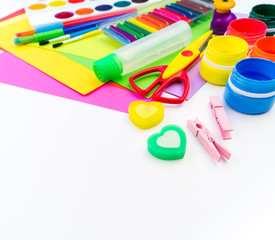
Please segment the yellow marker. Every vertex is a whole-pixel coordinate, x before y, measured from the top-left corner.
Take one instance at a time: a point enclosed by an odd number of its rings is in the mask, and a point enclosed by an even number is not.
[[[148,103],[144,101],[138,100],[140,101],[135,101],[130,104],[129,109],[129,117],[132,123],[139,128],[144,130],[147,129],[151,128],[157,125],[163,120],[164,116],[164,106],[162,103],[156,102],[150,102]]]
[[[183,69],[187,70],[193,66],[202,56],[204,51],[202,52],[200,51],[201,47],[205,45],[211,36],[213,32],[212,31],[208,31],[208,32],[204,34],[200,37],[191,43],[190,45],[183,49],[183,51],[178,54],[168,66],[163,74],[162,79],[166,79],[174,75]]]
[[[133,18],[128,20],[130,21],[129,22],[133,23],[133,24],[146,30],[152,33],[156,32],[158,30],[156,29],[155,29],[137,20]]]

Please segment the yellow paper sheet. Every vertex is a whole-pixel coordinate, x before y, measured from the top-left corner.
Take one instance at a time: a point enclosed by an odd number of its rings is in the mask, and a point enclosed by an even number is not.
[[[66,44],[60,47],[56,48],[52,48],[52,44],[48,44],[40,47],[38,43],[35,43],[29,44],[35,47],[38,47],[59,52],[83,57],[91,59],[96,60],[100,59],[112,53],[116,49],[121,47],[122,45],[111,39],[111,38],[104,34],[97,34],[99,35],[88,37],[90,38],[83,39],[79,41],[68,44]]]
[[[28,45],[20,46],[15,46],[13,43],[14,33],[32,30],[28,22],[25,14],[19,16],[4,22],[0,24],[0,47],[20,58],[40,70],[54,78],[64,84],[78,92],[85,95],[104,84],[96,78],[93,71],[70,59],[57,52],[39,48]]]

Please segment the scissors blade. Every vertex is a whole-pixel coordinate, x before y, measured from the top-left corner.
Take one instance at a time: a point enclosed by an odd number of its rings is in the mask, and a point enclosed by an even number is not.
[[[189,47],[193,47],[199,49],[201,51],[208,42],[212,37],[213,31],[211,30],[207,32],[192,42],[189,46]]]
[[[208,32],[204,34],[193,42],[190,45],[183,49],[183,51],[178,54],[167,67],[163,74],[163,79],[167,79],[171,77],[180,71],[184,69],[185,70],[189,69],[201,58],[203,54],[204,53],[199,50],[203,50],[203,46],[205,46],[208,42],[213,32],[214,31],[208,31]]]
[[[162,77],[163,79],[167,79],[171,77],[180,71],[187,68],[195,62],[200,58],[200,52],[198,49],[190,47],[186,47],[182,52],[178,54],[168,66],[164,72]]]

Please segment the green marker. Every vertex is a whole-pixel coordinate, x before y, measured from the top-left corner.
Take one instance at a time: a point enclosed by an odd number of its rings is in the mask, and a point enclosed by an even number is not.
[[[18,45],[30,43],[35,42],[39,42],[45,40],[49,40],[61,36],[65,35],[65,34],[62,27],[58,29],[49,31],[41,33],[37,33],[33,35],[29,36],[27,36],[16,38],[14,40],[14,44]]]
[[[124,24],[125,26],[134,30],[134,31],[138,32],[144,36],[150,35],[151,33],[147,31],[146,30],[139,27],[135,25],[128,21],[125,21]]]
[[[136,38],[136,39],[140,39],[140,38],[144,37],[144,36],[128,27],[122,24],[118,23],[116,27],[123,31],[124,31],[129,34]]]

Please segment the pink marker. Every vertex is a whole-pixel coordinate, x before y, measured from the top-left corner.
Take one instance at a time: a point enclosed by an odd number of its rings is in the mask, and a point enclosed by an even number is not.
[[[162,10],[169,14],[170,14],[180,19],[181,20],[189,22],[193,21],[192,20],[188,18],[187,17],[177,13],[168,9],[164,8],[159,8]]]
[[[178,17],[175,17],[177,16],[171,14],[163,9],[154,9],[153,12],[154,12],[170,19],[177,22],[178,21],[182,19]]]

